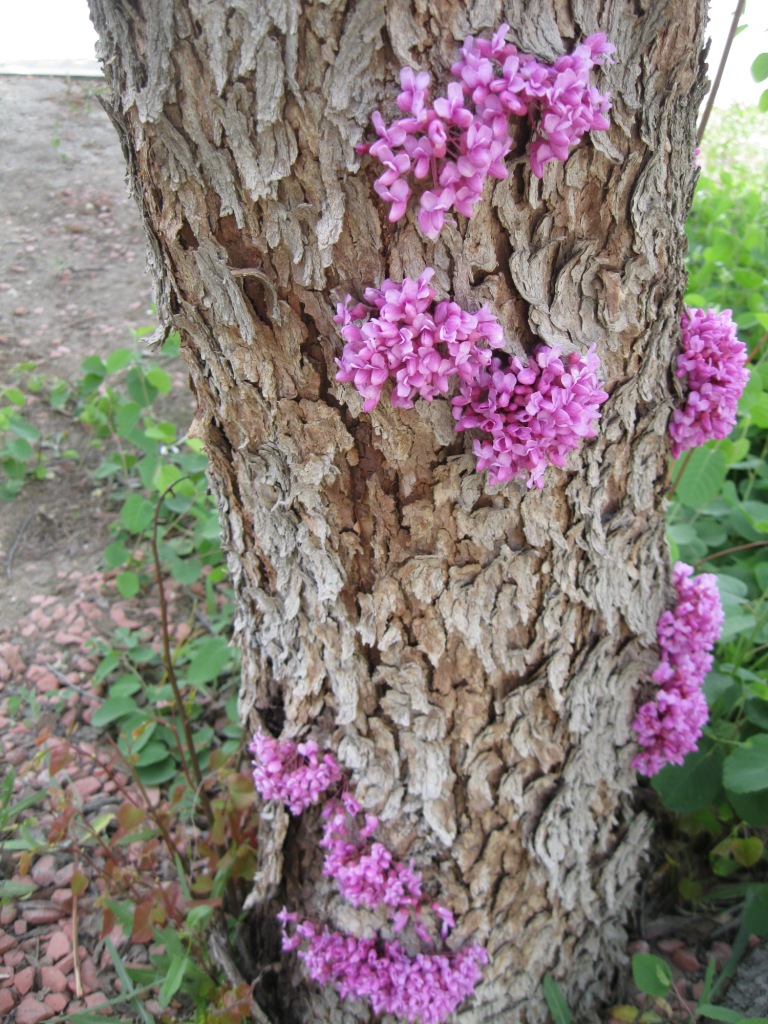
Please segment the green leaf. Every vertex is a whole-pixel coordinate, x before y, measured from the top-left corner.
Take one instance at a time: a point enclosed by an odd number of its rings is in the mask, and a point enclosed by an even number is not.
[[[761,112],[768,112],[768,88],[762,92],[762,93],[758,101],[758,107]]]
[[[127,571],[117,575],[115,581],[118,590],[123,598],[130,599],[138,594],[140,587],[140,578],[135,572]]]
[[[167,394],[171,388],[171,379],[167,372],[160,367],[154,366],[146,373],[146,378],[150,385],[162,394]]]
[[[17,388],[4,388],[3,393],[4,397],[8,399],[9,402],[19,407],[23,407],[26,402],[26,398],[23,392]]]
[[[696,1009],[699,1014],[708,1019],[729,1024],[745,1024],[745,1020],[742,1013],[724,1007],[720,1007],[709,1004],[699,1004]]]
[[[672,972],[666,961],[659,957],[651,954],[638,953],[632,956],[632,971],[634,982],[641,991],[652,996],[661,997],[666,995],[672,983]]]
[[[22,899],[30,895],[36,891],[36,885],[7,880],[5,881],[0,881],[0,899]]]
[[[125,716],[136,712],[137,708],[136,702],[129,697],[110,697],[99,707],[93,713],[91,719],[91,724],[95,727],[102,727],[116,721]]]
[[[759,83],[768,78],[768,53],[761,53],[754,60],[751,67],[751,73],[754,80]]]
[[[165,760],[142,767],[138,767],[137,771],[142,782],[146,785],[158,785],[167,782],[177,774],[178,769],[174,760],[169,755]]]
[[[742,745],[731,752],[725,760],[723,768],[723,778],[725,786],[735,793],[750,793],[768,788],[768,734],[758,734],[745,741]]]
[[[750,409],[750,417],[752,422],[757,426],[763,429],[768,428],[768,395],[764,391]]]
[[[104,550],[103,556],[105,565],[109,568],[115,568],[126,563],[130,557],[129,551],[122,541],[115,541],[108,545]]]
[[[544,977],[542,986],[544,997],[555,1024],[572,1024],[573,1020],[573,1016],[562,994],[558,985],[548,972]]]
[[[720,748],[714,745],[704,745],[708,742],[703,740],[700,749],[689,754],[682,765],[669,765],[652,777],[652,788],[657,792],[668,809],[679,814],[688,814],[704,808],[715,801],[721,789],[722,777],[723,755]]]
[[[155,508],[154,504],[138,494],[131,494],[125,501],[120,512],[121,522],[128,531],[134,533],[140,533],[147,529],[153,521]]]
[[[232,653],[226,640],[221,637],[209,637],[200,642],[190,653],[190,663],[184,673],[185,680],[192,685],[198,686],[212,681],[228,670],[232,659]]]
[[[40,430],[33,424],[28,422],[19,416],[14,415],[11,419],[8,425],[8,429],[17,436],[31,442],[36,442],[40,437]]]
[[[718,449],[704,447],[694,449],[676,491],[676,497],[689,509],[697,510],[708,504],[719,492],[727,473],[727,461],[724,453]]]
[[[187,969],[188,959],[184,956],[174,956],[171,960],[165,979],[159,991],[158,1000],[162,1007],[167,1007],[174,996],[181,986]]]
[[[134,361],[135,357],[133,350],[126,348],[121,348],[114,351],[107,357],[106,364],[106,373],[113,374],[129,365]]]
[[[142,412],[142,407],[138,403],[132,402],[127,402],[122,404],[115,414],[115,423],[118,433],[123,437],[127,436],[136,426],[140,419]]]

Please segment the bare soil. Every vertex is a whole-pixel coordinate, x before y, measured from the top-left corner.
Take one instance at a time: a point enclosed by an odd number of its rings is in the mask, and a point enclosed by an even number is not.
[[[100,80],[0,76],[0,386],[15,384],[19,363],[34,362],[38,373],[71,381],[77,377],[82,358],[133,344],[133,331],[154,321],[152,284],[145,273],[145,247],[135,202],[126,192],[123,157],[114,131],[97,97],[104,84]],[[19,498],[3,506],[0,524],[0,571],[7,585],[0,589],[0,626],[10,627],[28,613],[32,594],[50,592],[54,584],[75,569],[87,574],[99,565],[108,517],[104,507],[108,495],[94,491],[85,472],[88,456],[88,436],[64,416],[49,413],[40,402],[30,415],[53,441],[44,454],[54,479],[28,484]],[[59,457],[66,448],[81,450],[81,463]]]

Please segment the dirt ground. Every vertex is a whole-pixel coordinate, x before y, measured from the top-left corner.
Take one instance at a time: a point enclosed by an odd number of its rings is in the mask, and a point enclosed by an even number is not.
[[[73,381],[83,358],[133,344],[133,330],[154,323],[152,285],[145,273],[145,247],[134,200],[126,192],[122,154],[114,130],[98,100],[101,80],[0,76],[0,385],[15,384],[14,368],[24,361],[35,361],[37,372]],[[83,478],[83,464],[61,459],[49,452],[54,480],[27,485],[19,498],[3,506],[0,522],[0,571],[7,584],[0,589],[0,625],[12,626],[29,611],[29,599],[34,593],[50,592],[53,582],[77,568],[85,574],[98,566],[107,526],[99,497]],[[64,449],[86,446],[86,436],[60,416],[52,432]]]
[[[83,357],[130,345],[136,329],[154,324],[151,283],[144,273],[144,244],[134,200],[126,194],[122,156],[114,131],[98,100],[101,81],[0,76],[0,387],[15,384],[19,363],[34,361],[37,372],[73,381]],[[0,727],[5,764],[16,768],[18,786],[50,787],[53,783],[35,760],[41,730],[74,729],[86,752],[99,742],[99,733],[88,725],[88,680],[92,665],[81,655],[84,637],[117,625],[152,630],[153,608],[133,609],[105,591],[100,561],[111,515],[107,496],[89,479],[87,434],[71,420],[42,408],[36,411],[56,443],[48,454],[54,478],[28,484],[17,499],[0,507],[0,572],[5,578],[0,594]],[[79,948],[69,921],[73,893],[67,888],[74,866],[65,857],[50,854],[37,860],[29,877],[37,888],[33,899],[0,910],[0,1017],[16,1024],[37,1024],[53,1014],[97,1004],[114,993],[114,979],[95,913],[81,921]],[[736,924],[677,914],[663,918],[643,915],[631,951],[658,951],[672,960],[682,1001],[695,999],[708,954],[726,960]],[[756,944],[724,1002],[751,1014],[768,1014],[768,951]],[[32,724],[8,717],[5,698],[21,677],[45,710],[47,698],[61,700],[59,685],[71,689],[61,721],[47,711]],[[87,814],[103,813],[112,792],[105,775],[83,763],[74,765],[68,782]],[[111,935],[129,961],[143,962],[147,954],[117,933]],[[60,458],[57,447],[83,450],[79,462]],[[43,835],[54,815],[47,809],[37,824]],[[184,423],[183,398],[175,420]]]

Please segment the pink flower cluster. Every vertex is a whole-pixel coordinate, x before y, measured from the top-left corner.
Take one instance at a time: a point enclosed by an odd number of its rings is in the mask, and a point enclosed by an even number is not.
[[[487,950],[473,944],[453,954],[423,953],[411,957],[397,940],[380,942],[376,939],[362,939],[317,926],[283,910],[279,917],[285,928],[289,922],[297,924],[294,936],[284,939],[284,949],[296,949],[303,940],[308,945],[297,954],[305,963],[311,978],[320,983],[332,983],[343,998],[367,1000],[376,1014],[388,1013],[405,1020],[434,1024],[444,1021],[474,989],[481,976],[480,965],[488,962]]]
[[[278,916],[283,928],[283,950],[297,950],[314,981],[333,984],[343,998],[367,999],[376,1013],[388,1012],[410,1021],[439,1024],[471,993],[481,976],[480,965],[488,962],[487,952],[477,944],[455,952],[408,954],[401,943],[378,938],[362,939],[323,928],[284,908]],[[375,815],[362,815],[359,803],[346,791],[338,798],[330,801],[323,810],[324,826],[320,846],[324,853],[324,873],[337,881],[340,893],[353,907],[363,906],[373,910],[384,907],[390,912],[393,931],[401,931],[411,920],[417,939],[431,946],[431,935],[418,916],[428,907],[439,921],[443,940],[455,924],[451,911],[424,898],[421,873],[394,858],[388,849],[372,839],[379,822]],[[258,732],[250,748],[255,758],[254,781],[263,798],[285,801],[294,814],[319,801],[321,794],[341,779],[341,769],[329,753],[320,760],[316,743],[278,742]]]
[[[406,277],[400,285],[386,279],[379,289],[367,288],[364,293],[365,302],[350,308],[351,296],[337,306],[336,323],[340,324],[345,343],[336,380],[352,383],[364,398],[364,411],[371,411],[378,403],[383,386],[390,377],[395,383],[392,398],[392,406],[410,408],[416,396],[429,400],[447,392],[452,376],[470,382],[491,360],[491,349],[504,345],[503,332],[494,315],[485,307],[472,315],[450,301],[434,302],[436,292],[428,283],[436,271],[427,267],[416,282]],[[360,327],[354,320],[364,320]]]
[[[724,618],[715,575],[703,574],[693,578],[693,568],[679,561],[673,568],[673,580],[677,593],[676,608],[663,612],[656,629],[662,659],[651,677],[660,687],[655,699],[640,708],[632,725],[642,749],[632,762],[633,768],[647,776],[655,775],[665,764],[682,764],[686,754],[696,749],[704,725],[708,719],[708,710],[702,687],[713,662],[712,651],[721,631]]]
[[[344,794],[341,800],[328,803],[322,812],[325,819],[323,837],[319,845],[325,852],[323,873],[336,879],[341,895],[354,906],[366,906],[371,909],[384,905],[398,911],[397,923],[406,924],[409,908],[420,909],[423,899],[421,874],[408,865],[395,860],[389,850],[379,842],[369,842],[379,823],[376,815],[366,815],[363,827],[356,827],[355,817],[360,813],[359,803],[348,794]]]
[[[275,800],[287,804],[291,813],[297,815],[310,806],[318,802],[320,795],[342,778],[342,772],[334,757],[327,753],[319,759],[317,743],[310,741],[297,745],[289,741],[281,742],[259,731],[254,737],[249,749],[254,756],[253,778],[256,789],[264,800]]]
[[[683,350],[677,360],[677,377],[687,377],[687,393],[684,405],[674,411],[669,425],[673,457],[677,459],[684,450],[703,444],[708,440],[726,438],[736,423],[737,405],[749,378],[746,362],[748,357],[746,346],[738,340],[730,309],[717,314],[714,310],[690,309],[684,312],[681,323]]]
[[[592,346],[585,356],[573,352],[562,359],[560,348],[541,345],[535,350],[533,363],[525,365],[516,357],[503,360],[492,353],[504,345],[504,336],[496,317],[485,307],[471,315],[453,302],[434,302],[436,291],[428,285],[435,271],[428,267],[416,281],[406,278],[400,285],[386,279],[380,289],[366,288],[364,302],[351,307],[351,296],[338,305],[335,319],[345,340],[336,380],[353,383],[364,399],[365,412],[376,407],[387,379],[394,379],[392,406],[411,407],[416,396],[429,400],[447,392],[452,377],[459,380],[459,393],[452,401],[457,430],[478,428],[491,436],[474,442],[478,470],[488,469],[491,484],[503,483],[529,472],[528,487],[543,487],[542,475],[548,463],[563,467],[567,453],[577,448],[584,438],[594,437],[600,406],[609,396],[599,388],[599,361]]]
[[[590,68],[604,63],[615,50],[602,33],[590,36],[569,55],[564,55],[549,67],[504,41],[509,26],[503,23],[490,40],[467,38],[451,71],[458,80],[447,85],[447,96],[429,101],[430,73],[403,68],[397,105],[406,116],[387,126],[378,110],[371,117],[379,140],[358,147],[358,152],[370,152],[385,168],[373,186],[381,198],[391,205],[389,220],[394,222],[404,216],[411,191],[407,178],[411,174],[418,182],[430,177],[432,187],[421,193],[418,219],[422,232],[435,240],[452,209],[470,218],[488,177],[504,179],[508,174],[503,160],[512,148],[509,117],[528,115],[533,128],[530,156],[533,173],[541,178],[546,162],[567,159],[569,148],[577,143],[586,131],[608,129],[609,123],[604,115],[610,108],[609,96],[589,85]]]
[[[478,428],[490,436],[488,440],[474,440],[478,471],[488,470],[490,484],[504,483],[528,471],[527,487],[543,487],[542,477],[547,464],[564,467],[566,455],[577,448],[583,439],[595,436],[595,425],[600,416],[599,407],[609,396],[600,389],[598,375],[599,361],[592,346],[584,357],[575,351],[562,359],[560,348],[541,345],[535,349],[533,362],[525,366],[517,356],[503,361],[496,356],[472,383],[462,381],[459,395],[451,400],[458,430]]]

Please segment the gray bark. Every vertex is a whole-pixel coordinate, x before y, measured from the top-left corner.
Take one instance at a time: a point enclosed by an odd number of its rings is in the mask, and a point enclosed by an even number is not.
[[[235,631],[244,656],[241,714],[289,737],[311,735],[337,752],[366,808],[382,815],[382,841],[423,870],[430,891],[458,915],[452,944],[481,942],[491,954],[482,984],[457,1015],[460,1020],[540,1024],[547,1019],[539,985],[546,970],[554,974],[580,1020],[593,1020],[615,981],[650,827],[632,805],[631,722],[640,687],[656,663],[655,626],[669,594],[663,510],[672,373],[684,283],[684,223],[692,196],[695,117],[702,90],[705,0],[511,0],[507,2],[409,1],[89,0],[112,96],[110,104],[146,229],[162,324],[180,331],[198,407],[192,430],[205,440],[238,607]],[[473,310],[488,301],[504,325],[512,352],[528,354],[538,340],[581,351],[596,342],[608,392],[598,437],[570,457],[567,470],[549,469],[541,494],[516,481],[492,493],[474,466],[470,439],[455,434],[446,400],[393,411],[386,399],[368,416],[352,387],[334,381],[341,340],[332,319],[335,300],[387,277],[415,276],[434,265],[438,292]],[[488,186],[474,218],[444,229],[436,244],[423,240],[412,212],[395,226],[372,190],[375,162],[355,153],[376,107],[391,115],[400,65],[429,69],[442,84],[464,36],[492,31],[504,19],[521,49],[551,60],[590,33],[603,30],[618,47],[617,64],[598,75],[613,94],[612,130],[586,137],[567,162],[533,178],[522,150],[508,159],[509,179]],[[251,902],[258,928],[255,955],[262,966],[281,960],[272,915],[282,903],[338,927],[363,928],[363,914],[342,905],[320,873],[317,815],[289,824],[282,809],[263,808],[261,862]],[[280,1021],[368,1021],[368,1011],[306,983],[294,959],[283,958],[276,989]]]

